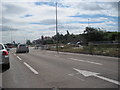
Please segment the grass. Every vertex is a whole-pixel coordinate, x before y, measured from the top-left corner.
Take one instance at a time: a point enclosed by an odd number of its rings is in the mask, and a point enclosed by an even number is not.
[[[70,45],[66,45],[63,47],[61,48],[60,46],[58,50],[62,52],[66,52],[77,53],[87,54],[100,55],[108,56],[115,57],[120,57],[119,52],[120,50],[119,49],[120,45],[115,44],[117,45],[106,44],[108,45],[103,44],[105,45],[95,45],[85,46],[82,48],[75,48],[75,47]],[[56,50],[56,48],[49,48],[49,50],[57,51]]]

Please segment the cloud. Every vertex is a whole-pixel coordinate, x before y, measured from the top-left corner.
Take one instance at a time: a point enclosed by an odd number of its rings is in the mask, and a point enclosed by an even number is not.
[[[23,18],[32,17],[34,15],[28,14],[25,15],[20,17]]]
[[[9,4],[3,3],[3,5],[5,8],[5,12],[2,13],[5,14],[9,14],[7,13],[12,14],[20,14],[26,11],[26,8],[21,7],[11,3],[12,4]]]
[[[10,27],[14,29],[18,29],[13,31],[14,33],[13,35],[17,41],[22,42],[27,38],[33,40],[38,38],[42,35],[47,36],[49,35],[52,36],[56,34],[55,32],[56,16],[55,0],[48,0],[44,1],[40,0],[32,0],[34,1],[26,0],[17,1],[15,0],[4,0],[2,5],[3,15],[0,20],[2,20],[1,26],[3,23],[3,33],[4,41],[6,42],[10,40],[6,35],[9,33]],[[98,0],[93,0],[93,2],[85,2],[82,0],[59,0],[58,3],[57,13],[58,17],[58,29],[60,33],[65,34],[67,29],[70,32],[76,34],[82,33],[86,26],[88,26],[88,18],[89,20],[89,25],[93,27],[102,27],[106,29],[107,30],[111,30],[116,31],[119,29],[115,26],[119,25],[117,23],[118,14],[117,3],[103,2],[102,1],[104,0],[101,0],[101,2],[96,1]]]
[[[55,19],[45,19],[47,20],[43,20],[39,22],[33,22],[29,24],[35,24],[48,25],[53,25],[57,22],[56,21]]]
[[[44,5],[51,6],[55,6],[55,3],[53,2],[35,2],[35,5],[39,6]]]
[[[12,21],[6,18],[2,17],[1,20],[2,20],[2,24],[11,22]]]
[[[16,31],[17,29],[11,27],[0,25],[0,31]]]
[[[84,3],[80,2],[76,4],[78,5],[74,7],[81,9],[82,9],[86,11],[87,10],[93,11],[100,10],[104,10],[104,7],[102,7],[98,4],[92,2],[90,3]]]

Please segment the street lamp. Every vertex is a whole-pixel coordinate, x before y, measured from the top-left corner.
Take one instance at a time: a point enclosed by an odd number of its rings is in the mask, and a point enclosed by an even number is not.
[[[56,38],[57,36],[56,40],[57,38],[56,45],[57,53],[59,53],[58,48],[58,31],[57,18],[57,1],[56,3]]]

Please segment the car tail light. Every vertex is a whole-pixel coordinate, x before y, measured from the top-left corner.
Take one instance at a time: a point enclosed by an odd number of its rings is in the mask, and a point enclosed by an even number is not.
[[[2,55],[8,55],[9,53],[7,51],[3,51]]]

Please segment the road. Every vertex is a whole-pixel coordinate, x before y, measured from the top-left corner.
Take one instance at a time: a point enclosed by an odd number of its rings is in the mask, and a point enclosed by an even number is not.
[[[15,49],[12,49],[10,52],[10,59],[11,67],[10,69],[3,72],[2,75],[2,84],[3,88],[50,88],[54,87],[59,88],[118,88],[119,84],[118,79],[118,58],[102,56],[90,55],[81,54],[63,53],[62,52],[58,54],[56,52],[52,51],[43,50],[30,48],[30,52],[28,53],[21,53],[17,54],[15,53]],[[95,75],[91,75],[94,74],[95,72]]]

